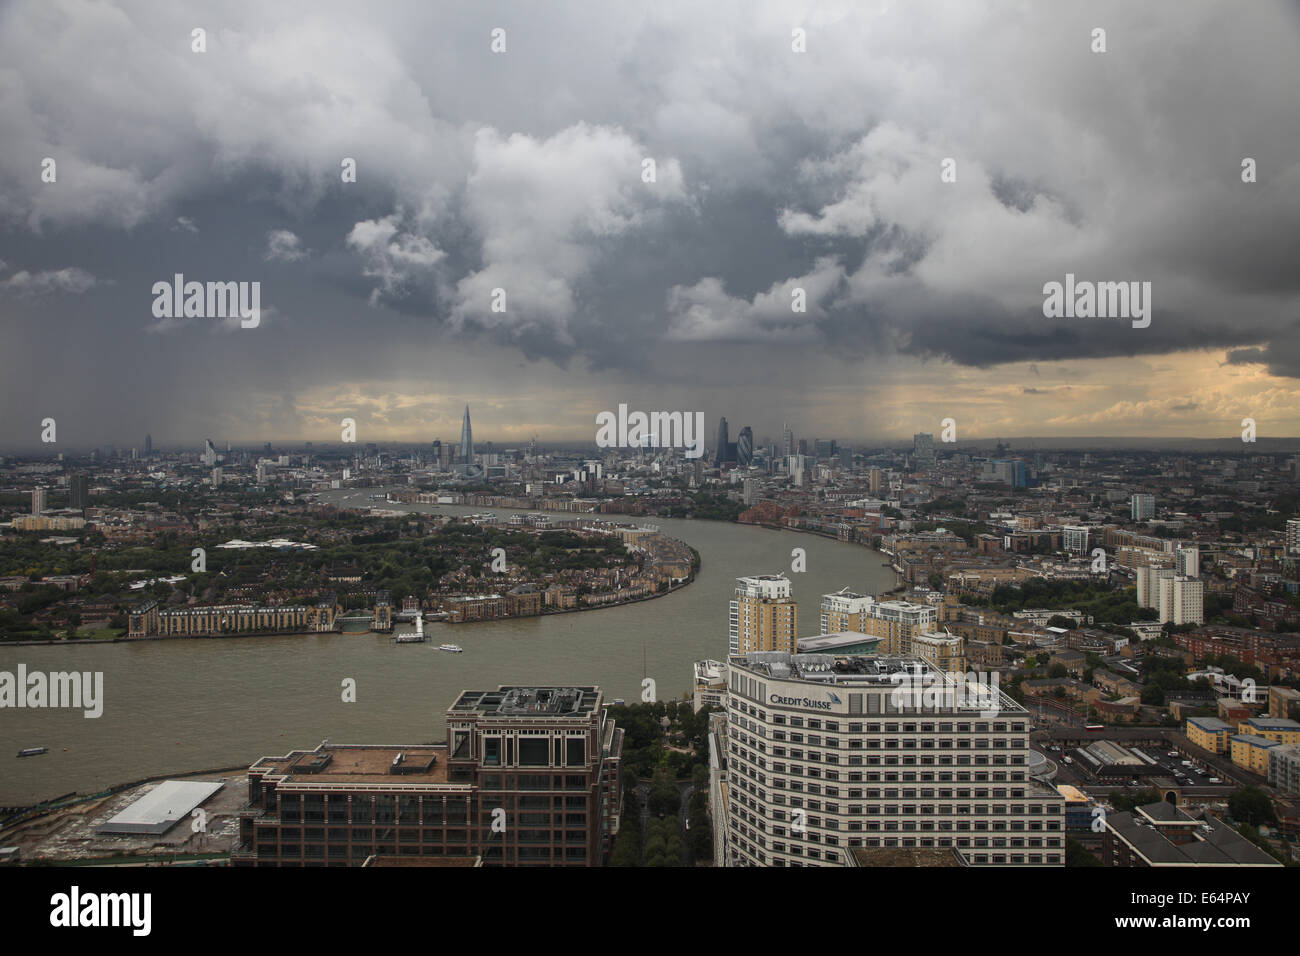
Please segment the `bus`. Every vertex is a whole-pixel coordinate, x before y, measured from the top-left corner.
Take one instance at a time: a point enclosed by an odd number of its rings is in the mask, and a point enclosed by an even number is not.
[[[1087,731],[1100,731],[1105,729],[1105,725],[1098,723],[1085,724],[1084,729]]]

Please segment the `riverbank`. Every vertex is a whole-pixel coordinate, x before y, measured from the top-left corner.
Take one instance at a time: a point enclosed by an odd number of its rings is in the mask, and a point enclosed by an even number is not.
[[[702,561],[690,586],[672,590],[669,598],[602,608],[608,613],[497,619],[453,631],[440,627],[429,644],[397,645],[381,636],[316,633],[285,638],[249,636],[224,644],[215,639],[98,641],[74,647],[0,645],[0,670],[85,670],[104,673],[104,715],[92,721],[69,709],[6,709],[0,724],[0,756],[9,751],[0,781],[0,805],[27,805],[55,794],[99,792],[119,781],[144,778],[180,767],[226,767],[257,756],[316,746],[324,738],[342,742],[401,742],[441,739],[448,709],[465,689],[493,689],[503,684],[600,686],[606,699],[640,700],[642,678],[655,677],[662,696],[679,697],[692,686],[694,661],[724,658],[728,642],[728,611],[738,577],[790,567],[791,539],[770,530],[711,520],[660,519],[660,531],[695,548]],[[845,588],[879,594],[895,585],[879,554],[815,535],[798,541],[807,552],[807,572],[792,575],[795,598],[815,612],[800,615],[800,635],[814,636],[820,627],[815,609],[822,595]],[[50,747],[48,755],[17,761],[11,754],[36,744]],[[461,644],[464,654],[438,652],[442,640]],[[342,680],[355,679],[356,693],[342,700]]]

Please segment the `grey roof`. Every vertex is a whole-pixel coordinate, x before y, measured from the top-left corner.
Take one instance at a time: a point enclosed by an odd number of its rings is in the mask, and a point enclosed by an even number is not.
[[[1197,823],[1192,840],[1179,844],[1173,843],[1151,823],[1139,823],[1139,818],[1132,812],[1109,814],[1106,818],[1106,826],[1120,836],[1153,865],[1183,866],[1188,865],[1218,865],[1281,866],[1278,861],[1217,818],[1208,815],[1205,820],[1196,820],[1175,807],[1162,801],[1137,808],[1148,817],[1158,821]]]
[[[222,781],[179,781],[169,780],[162,783],[97,828],[98,833],[147,834],[163,834],[181,820],[188,817],[193,809],[201,804],[225,785]]]

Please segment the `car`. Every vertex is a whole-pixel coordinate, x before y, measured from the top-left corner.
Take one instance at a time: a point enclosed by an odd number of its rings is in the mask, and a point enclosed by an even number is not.
[[[1218,784],[1222,783],[1221,778],[1217,777],[1209,777],[1207,782],[1211,784]]]
[[[1065,764],[1072,764],[1073,762],[1072,758],[1068,756],[1064,756],[1062,759]]]

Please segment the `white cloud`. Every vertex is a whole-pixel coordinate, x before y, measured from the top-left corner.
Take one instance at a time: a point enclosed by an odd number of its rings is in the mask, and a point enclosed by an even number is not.
[[[25,270],[18,271],[0,284],[0,289],[25,297],[36,297],[58,293],[80,295],[103,283],[87,271],[76,267],[68,267],[57,270],[51,270],[32,273]]]
[[[267,233],[267,247],[263,257],[265,261],[277,261],[294,262],[304,260],[308,255],[308,251],[303,248],[299,237],[289,230],[277,229]]]

